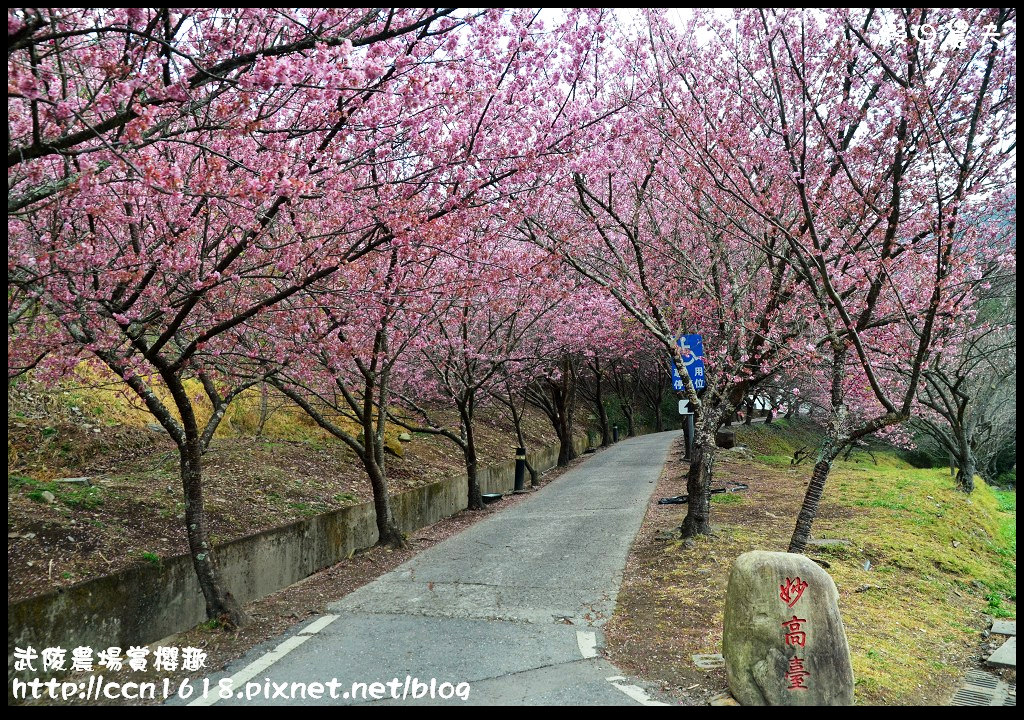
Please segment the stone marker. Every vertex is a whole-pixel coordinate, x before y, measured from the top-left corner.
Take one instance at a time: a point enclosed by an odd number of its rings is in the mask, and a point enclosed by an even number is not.
[[[851,546],[852,542],[847,539],[826,539],[810,539],[807,544],[810,546],[819,547],[830,547]]]
[[[734,563],[728,582],[724,624],[723,649],[730,692],[743,705],[853,705],[854,680],[848,644],[838,607],[838,592],[832,579],[824,570],[804,555],[757,551],[743,554]]]
[[[995,634],[1009,635],[1016,636],[1016,620],[1009,621],[1005,620],[994,620],[992,625],[991,632]]]
[[[69,477],[67,478],[60,478],[55,481],[59,483],[72,484],[83,484],[81,485],[91,486],[90,477]]]
[[[694,654],[691,656],[695,665],[701,669],[713,669],[725,667],[725,660],[721,654]]]
[[[1001,645],[986,661],[986,663],[1011,667],[1016,667],[1016,638],[1014,635]]]

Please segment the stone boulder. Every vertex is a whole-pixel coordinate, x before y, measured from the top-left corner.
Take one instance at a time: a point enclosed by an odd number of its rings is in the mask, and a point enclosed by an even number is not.
[[[853,705],[854,679],[848,645],[838,606],[838,591],[831,577],[805,555],[757,551],[743,554],[735,561],[729,578],[725,611],[723,649],[729,686],[733,696],[743,705]]]

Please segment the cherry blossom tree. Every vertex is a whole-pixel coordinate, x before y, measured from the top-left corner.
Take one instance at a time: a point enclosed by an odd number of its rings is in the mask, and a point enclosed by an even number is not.
[[[681,106],[695,93],[675,56],[676,43],[672,27],[661,15],[649,14],[647,32],[628,46],[632,70],[622,85],[607,90],[614,98],[630,98],[628,109],[606,125],[607,145],[576,160],[573,173],[558,186],[559,194],[546,191],[549,201],[520,228],[525,237],[564,258],[570,266],[605,290],[646,330],[652,342],[681,368],[683,361],[677,339],[688,333],[703,333],[709,385],[699,397],[688,377],[684,377],[684,393],[696,411],[696,442],[688,480],[689,508],[682,530],[685,536],[710,532],[710,488],[718,430],[752,388],[793,360],[792,346],[806,327],[798,276],[792,264],[792,253],[781,234],[728,195],[717,191],[708,168],[700,161],[710,139],[697,125],[699,117]]]
[[[551,259],[530,249],[495,242],[485,228],[468,237],[463,253],[440,260],[433,276],[434,284],[430,292],[437,310],[423,332],[415,356],[405,358],[400,401],[413,417],[395,415],[395,421],[413,431],[441,436],[456,445],[463,455],[467,476],[469,509],[484,508],[478,478],[477,411],[496,395],[507,391],[509,376],[524,365],[531,366],[552,340],[550,316],[569,299],[568,291],[554,280]],[[458,420],[451,425],[437,411],[437,407],[453,410]]]
[[[9,366],[28,366],[57,347],[50,369],[65,368],[87,355],[98,359],[128,383],[179,446],[190,550],[210,614],[240,623],[243,614],[220,579],[203,512],[201,457],[229,401],[242,390],[294,361],[285,344],[266,342],[286,329],[304,329],[278,310],[350,264],[416,238],[417,227],[467,206],[496,201],[491,189],[520,172],[542,170],[538,158],[562,156],[566,139],[595,119],[589,108],[566,104],[599,31],[600,12],[571,12],[554,28],[543,29],[536,12],[345,8],[296,10],[20,9],[9,10],[9,343]],[[215,412],[202,428],[184,382],[198,377]],[[31,304],[40,307],[34,326],[47,333],[22,330]],[[163,404],[153,387],[167,386],[173,403]],[[527,96],[535,112],[521,112]],[[527,74],[536,65],[551,71]]]
[[[942,329],[955,316],[993,256],[998,230],[993,223],[964,223],[964,218],[1002,210],[1013,194],[1015,99],[1014,10],[973,10],[934,16],[927,11],[757,11],[738,11],[728,20],[710,13],[697,17],[696,29],[715,40],[680,54],[679,72],[691,89],[679,106],[715,139],[699,156],[717,190],[761,220],[783,244],[814,302],[813,323],[826,358],[821,376],[827,384],[831,419],[790,545],[790,552],[803,551],[833,460],[853,441],[908,420],[928,359],[942,344]],[[931,21],[946,29],[958,17],[979,31],[961,41],[946,31],[931,45],[918,37],[918,29]]]
[[[69,10],[9,10],[9,84],[11,91],[9,146],[9,276],[22,294],[39,302],[70,361],[88,352],[125,380],[179,446],[190,551],[210,614],[238,624],[245,616],[220,579],[203,509],[201,457],[231,398],[288,359],[256,339],[277,318],[270,309],[341,267],[387,243],[395,235],[391,219],[352,202],[359,167],[371,176],[378,137],[359,136],[360,128],[394,127],[401,114],[378,99],[389,84],[407,84],[465,21],[447,18],[452,12],[310,11],[310,16],[265,11]],[[189,376],[200,379],[214,412],[202,427],[184,383]],[[173,400],[169,407],[154,392],[154,382],[167,387]],[[34,342],[22,332],[17,342]]]
[[[431,301],[420,292],[432,265],[429,259],[410,257],[394,245],[389,253],[347,265],[328,282],[309,289],[301,301],[289,308],[289,315],[301,317],[299,332],[276,339],[279,344],[292,345],[299,359],[268,381],[305,411],[317,424],[352,450],[364,467],[372,489],[379,543],[403,548],[406,542],[392,510],[387,478],[386,437],[397,366],[405,364],[405,354],[429,332],[428,320],[432,315]]]

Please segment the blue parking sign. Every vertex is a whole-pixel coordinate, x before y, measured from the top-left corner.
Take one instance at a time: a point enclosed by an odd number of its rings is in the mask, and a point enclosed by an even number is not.
[[[677,342],[680,346],[684,366],[696,391],[700,391],[705,388],[706,384],[704,363],[702,337],[698,334],[688,334],[681,337]],[[673,359],[672,364],[672,385],[674,390],[684,390],[684,383]]]

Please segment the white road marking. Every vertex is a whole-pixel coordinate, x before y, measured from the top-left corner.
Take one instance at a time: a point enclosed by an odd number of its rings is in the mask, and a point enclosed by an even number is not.
[[[255,676],[263,672],[337,619],[338,615],[326,615],[315,621],[294,636],[288,638],[272,650],[266,653],[232,676],[228,679],[232,689],[239,687]],[[200,697],[187,704],[191,706],[210,706],[220,701],[219,686],[211,685],[211,693],[205,697]]]
[[[635,685],[628,685],[620,684],[616,682],[612,682],[613,686],[615,687],[640,704],[647,706],[667,706],[668,703],[652,700],[643,689]]]
[[[582,656],[586,659],[597,657],[598,654],[596,648],[597,642],[596,633],[591,631],[576,631],[577,643]]]
[[[339,615],[325,615],[312,623],[298,633],[301,635],[312,635],[319,632],[339,618]]]

